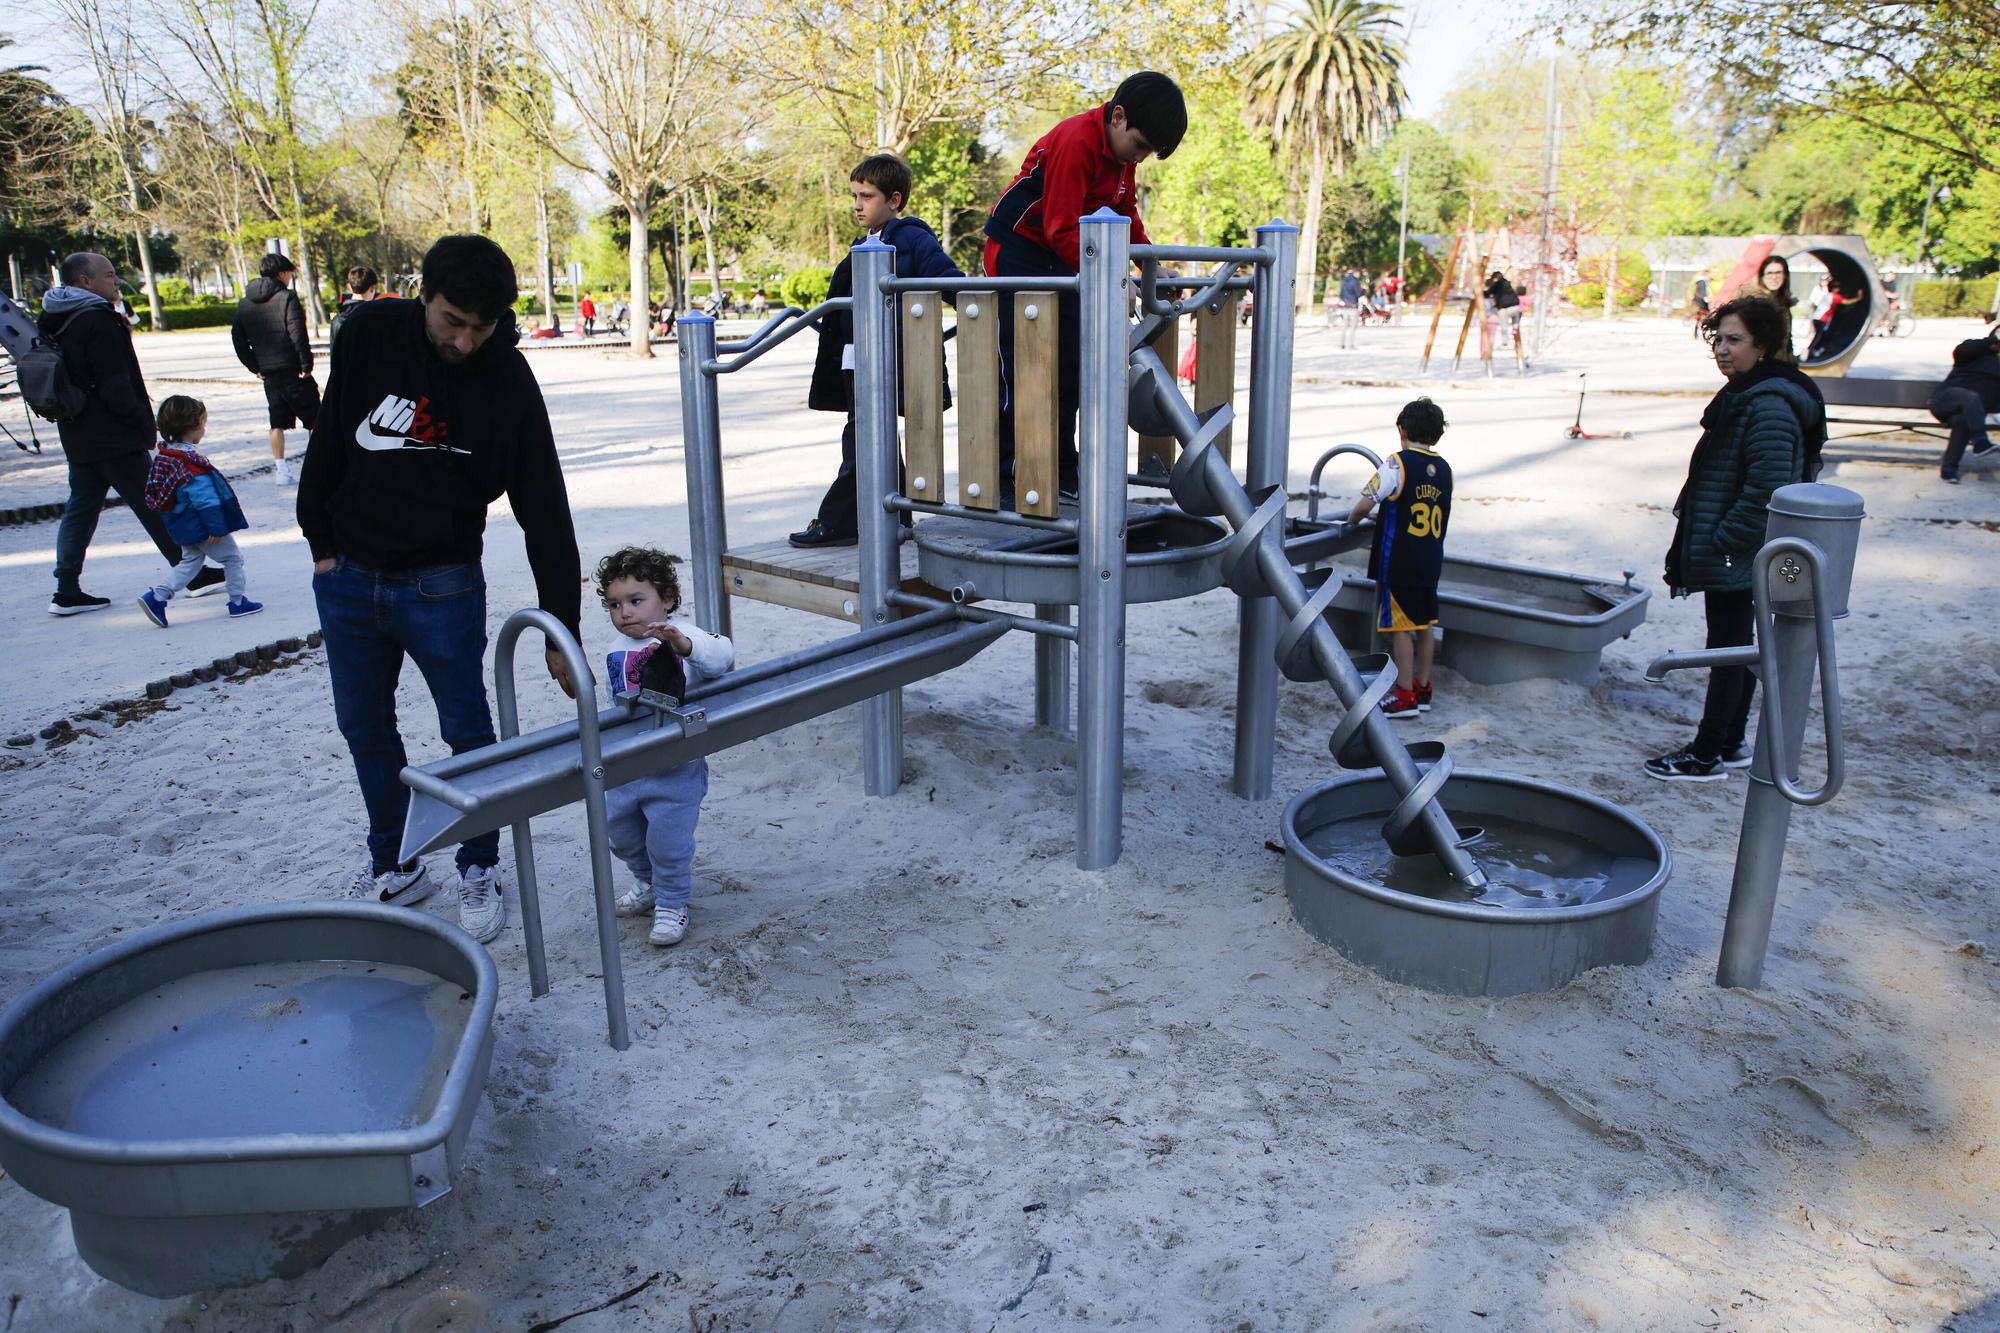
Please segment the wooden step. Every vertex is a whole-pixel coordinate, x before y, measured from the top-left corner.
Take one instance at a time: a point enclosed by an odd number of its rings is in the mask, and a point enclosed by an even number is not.
[[[729,594],[857,623],[859,619],[859,546],[801,549],[780,541],[741,547],[725,553],[720,561]],[[900,586],[907,591],[940,598],[944,595],[917,577],[918,553],[914,542],[904,541],[899,549],[901,568]],[[898,616],[908,613],[896,608]]]

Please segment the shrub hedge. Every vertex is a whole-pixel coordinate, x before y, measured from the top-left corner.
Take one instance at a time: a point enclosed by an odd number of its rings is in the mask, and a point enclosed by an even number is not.
[[[1996,288],[2000,274],[1968,282],[1956,280],[1921,280],[1915,283],[1911,306],[1913,314],[1919,318],[1977,317],[1986,316],[1993,310]]]

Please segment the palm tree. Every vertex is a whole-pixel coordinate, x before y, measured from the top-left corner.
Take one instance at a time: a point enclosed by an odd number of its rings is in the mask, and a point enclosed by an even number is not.
[[[1251,56],[1251,112],[1292,160],[1290,174],[1296,183],[1298,155],[1303,154],[1307,171],[1307,195],[1299,259],[1298,304],[1310,306],[1314,292],[1327,167],[1343,173],[1353,149],[1381,138],[1398,115],[1406,97],[1399,69],[1405,56],[1392,6],[1372,0],[1306,0],[1306,7],[1292,26],[1260,43]]]

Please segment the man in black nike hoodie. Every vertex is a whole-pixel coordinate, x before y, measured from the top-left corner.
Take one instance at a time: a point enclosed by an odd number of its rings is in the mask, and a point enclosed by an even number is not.
[[[332,348],[330,376],[299,482],[297,516],[315,561],[313,579],[338,723],[352,755],[369,820],[369,859],[349,890],[354,898],[403,904],[419,902],[433,892],[421,862],[396,862],[409,796],[399,777],[407,759],[395,717],[395,691],[405,654],[415,660],[437,706],[441,736],[457,754],[496,740],[481,667],[486,640],[485,584],[480,562],[487,507],[504,493],[521,528],[541,607],[579,634],[581,571],[573,526],[544,401],[517,343],[512,307],[517,293],[513,261],[483,235],[453,235],[437,240],[423,260],[420,300],[373,302],[351,312]],[[461,925],[484,943],[505,925],[496,831],[469,840],[458,849]],[[552,647],[546,656],[552,677],[573,693],[561,656]]]

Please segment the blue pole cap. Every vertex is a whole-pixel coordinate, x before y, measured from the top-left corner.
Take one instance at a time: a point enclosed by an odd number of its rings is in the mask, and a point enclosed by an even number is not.
[[[1107,207],[1103,207],[1080,219],[1080,224],[1119,225],[1130,226],[1131,222],[1130,218]]]

